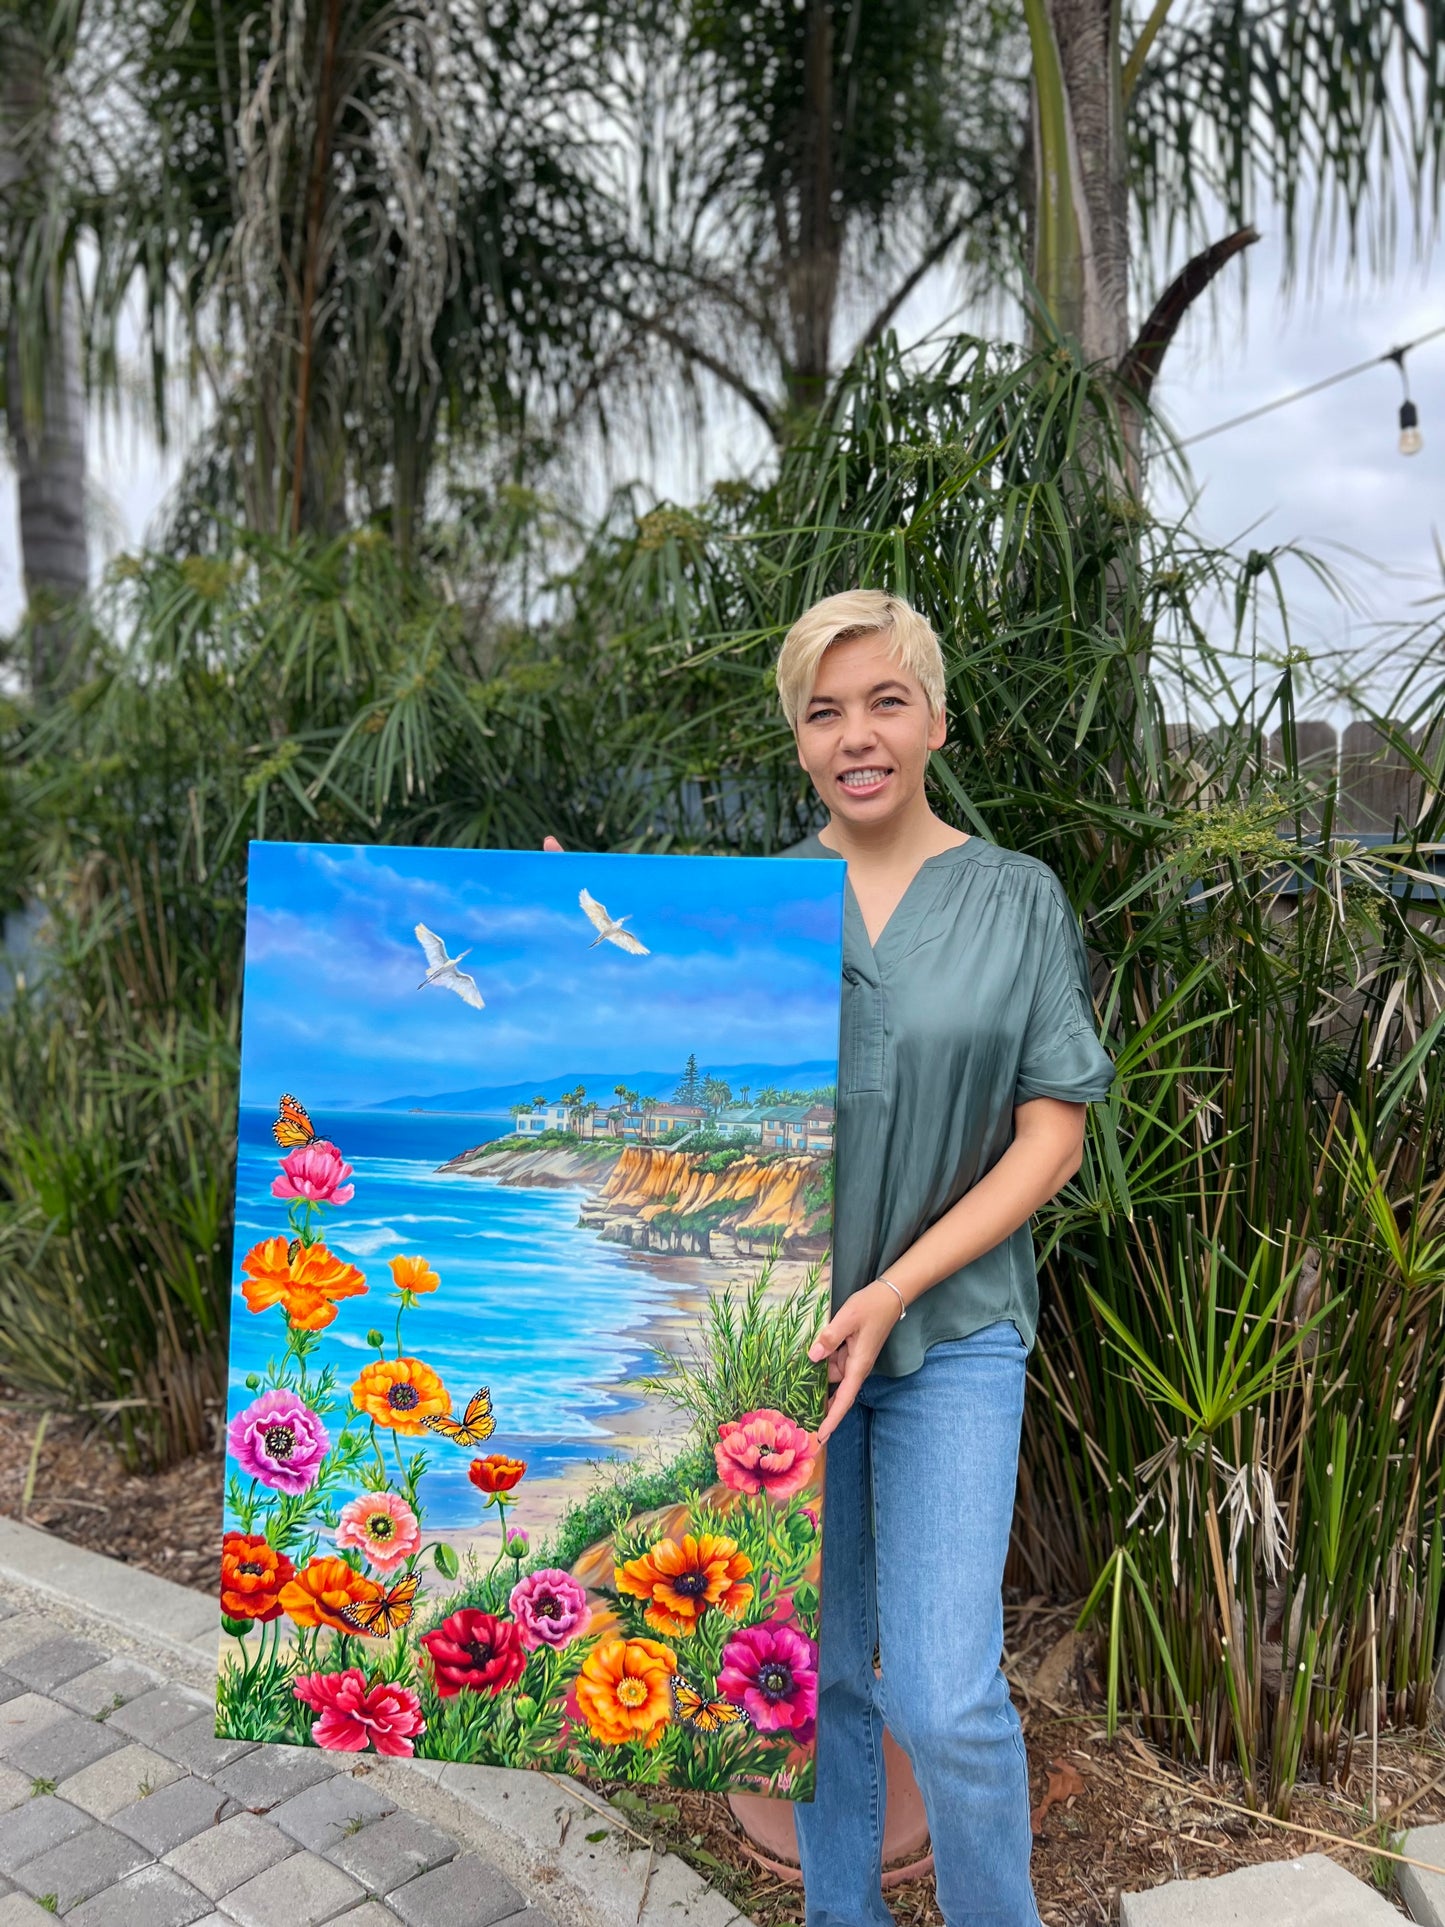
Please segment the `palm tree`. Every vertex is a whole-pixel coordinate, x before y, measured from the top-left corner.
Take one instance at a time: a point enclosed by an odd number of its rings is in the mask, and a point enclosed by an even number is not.
[[[524,437],[539,394],[564,395],[618,323],[599,303],[579,304],[575,290],[597,280],[598,196],[591,184],[578,73],[562,0],[536,7],[473,0],[269,0],[255,9],[228,9],[222,0],[91,0],[90,31],[109,56],[93,98],[71,95],[65,211],[31,273],[41,279],[88,242],[100,262],[85,317],[96,378],[114,381],[113,334],[123,306],[139,290],[146,304],[157,412],[164,415],[177,321],[187,363],[209,391],[214,423],[191,461],[181,494],[204,508],[184,530],[189,537],[218,505],[261,533],[333,535],[360,517],[388,524],[403,556],[413,553],[438,463]]]
[[[703,1079],[698,1101],[712,1113],[732,1103],[732,1092],[726,1081],[709,1074]]]
[[[1437,55],[1445,24],[1443,0],[1140,0],[1026,0],[1020,13],[964,0],[923,0],[872,8],[857,0],[807,0],[785,7],[699,0],[685,11],[659,2],[639,13],[655,30],[636,91],[617,108],[637,147],[638,226],[612,298],[694,378],[714,379],[785,441],[833,394],[835,375],[880,338],[924,273],[946,261],[975,293],[1018,288],[1028,254],[1034,335],[1075,341],[1087,365],[1116,371],[1121,393],[1143,404],[1182,315],[1225,265],[1255,240],[1254,202],[1268,191],[1279,207],[1289,265],[1338,218],[1350,244],[1386,261],[1401,215],[1399,180],[1417,204],[1416,236],[1439,203],[1445,74]],[[1136,236],[1150,259],[1186,242],[1186,263],[1154,290]],[[854,341],[839,344],[843,284],[858,288]],[[1143,326],[1130,330],[1131,299],[1147,312]],[[1138,407],[1125,423],[1137,443]],[[1227,232],[1208,231],[1222,208]]]
[[[618,204],[619,272],[607,291],[621,315],[685,376],[706,375],[738,397],[780,442],[800,431],[827,399],[837,368],[880,337],[927,271],[946,259],[986,277],[1019,221],[1027,91],[1020,67],[1024,40],[1009,11],[978,0],[807,0],[742,7],[729,0],[697,0],[685,7],[640,0],[624,24],[612,104],[619,135],[634,154]]]
[[[34,691],[55,687],[62,673],[67,631],[66,611],[87,588],[85,419],[76,285],[69,274],[53,275],[27,291],[20,264],[45,243],[57,153],[53,84],[73,48],[80,7],[15,4],[0,18],[0,338],[3,342],[6,421],[17,474],[22,571],[29,608],[28,682]]]
[[[1398,216],[1395,161],[1403,157],[1409,194],[1438,208],[1442,175],[1445,75],[1437,54],[1445,21],[1443,0],[1303,0],[1284,8],[1268,0],[1156,0],[1141,22],[1109,0],[1023,0],[1029,39],[1036,155],[1033,236],[1036,329],[1076,340],[1086,363],[1116,372],[1133,432],[1166,351],[1186,311],[1224,266],[1259,238],[1250,218],[1262,190],[1275,196],[1289,265],[1338,218],[1352,256],[1365,240],[1387,262]],[[1194,248],[1131,337],[1128,306],[1140,276],[1131,243],[1131,215],[1146,242],[1165,248],[1181,237]],[[1204,223],[1221,207],[1229,231],[1207,240]]]

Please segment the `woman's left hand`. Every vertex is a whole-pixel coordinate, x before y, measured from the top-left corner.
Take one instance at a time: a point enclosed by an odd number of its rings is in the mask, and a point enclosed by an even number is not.
[[[834,1386],[825,1417],[816,1434],[820,1444],[825,1443],[854,1403],[858,1391],[874,1364],[901,1313],[898,1298],[889,1286],[876,1281],[852,1294],[819,1332],[807,1355],[815,1363],[827,1358],[829,1382]]]

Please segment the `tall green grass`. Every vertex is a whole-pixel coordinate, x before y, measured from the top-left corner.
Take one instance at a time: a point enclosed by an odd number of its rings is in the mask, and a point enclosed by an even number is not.
[[[730,1283],[711,1297],[701,1333],[680,1355],[659,1353],[659,1370],[640,1381],[646,1392],[689,1416],[698,1448],[712,1449],[720,1425],[761,1407],[774,1408],[808,1429],[816,1429],[823,1416],[827,1388],[820,1368],[807,1360],[807,1351],[827,1315],[828,1285],[820,1267],[811,1267],[801,1286],[781,1293],[775,1281],[775,1259],[767,1258],[744,1289]]]

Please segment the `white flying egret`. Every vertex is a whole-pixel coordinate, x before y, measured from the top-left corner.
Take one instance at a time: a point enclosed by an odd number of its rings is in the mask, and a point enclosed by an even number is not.
[[[579,904],[599,934],[590,947],[596,947],[604,941],[609,941],[625,951],[637,955],[650,954],[646,946],[634,935],[622,927],[631,917],[613,918],[604,906],[592,897],[584,887],[579,893]]]
[[[484,1001],[472,976],[456,967],[470,953],[469,949],[452,958],[447,955],[445,943],[425,925],[419,923],[415,928],[415,934],[425,953],[428,967],[427,972],[418,989],[434,984],[452,990],[474,1009],[484,1009]]]

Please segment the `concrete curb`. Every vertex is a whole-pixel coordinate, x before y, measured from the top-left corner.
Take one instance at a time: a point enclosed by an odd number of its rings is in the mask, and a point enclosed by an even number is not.
[[[543,1891],[560,1927],[754,1927],[678,1855],[655,1853],[615,1810],[564,1777],[429,1761],[385,1760],[368,1755],[364,1763],[372,1782],[399,1805],[444,1829],[526,1886]],[[81,1629],[102,1624],[113,1632],[112,1645],[170,1665],[184,1683],[208,1687],[214,1682],[219,1634],[217,1605],[208,1595],[58,1539],[35,1527],[0,1515],[0,1578],[11,1595],[30,1595],[34,1610]]]
[[[171,1648],[190,1659],[207,1661],[213,1672],[217,1653],[218,1620],[216,1603],[198,1591],[71,1544],[47,1532],[0,1515],[0,1579],[52,1599],[89,1618],[103,1620],[162,1649]]]

